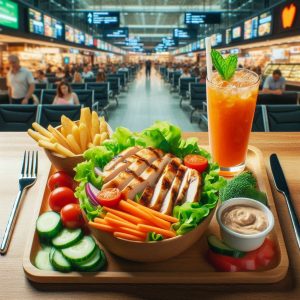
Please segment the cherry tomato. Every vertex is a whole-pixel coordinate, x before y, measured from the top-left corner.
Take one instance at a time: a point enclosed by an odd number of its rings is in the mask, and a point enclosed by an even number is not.
[[[61,218],[64,226],[68,228],[76,228],[83,227],[84,223],[85,224],[80,207],[80,206],[81,205],[72,203],[64,206],[61,210],[60,215],[61,213]]]
[[[107,188],[100,191],[97,196],[97,199],[100,205],[110,207],[112,207],[117,206],[121,199],[121,193],[119,189],[117,188]]]
[[[78,202],[77,198],[75,198],[73,190],[67,187],[58,187],[51,192],[49,196],[49,205],[53,211],[60,212],[61,209],[66,205],[70,203],[78,203]]]
[[[206,170],[206,169],[208,165],[208,161],[205,157],[195,154],[190,154],[184,157],[184,165],[192,169],[194,169],[201,173]]]
[[[48,188],[52,191],[57,188],[60,187],[68,187],[73,190],[74,190],[74,183],[75,185],[73,178],[65,172],[64,171],[61,171],[57,172],[50,177],[48,181]]]

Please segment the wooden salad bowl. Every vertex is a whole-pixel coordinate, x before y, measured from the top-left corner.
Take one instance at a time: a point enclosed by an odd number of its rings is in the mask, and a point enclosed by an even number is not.
[[[139,242],[131,241],[114,237],[111,233],[104,232],[94,228],[92,226],[88,226],[95,239],[99,241],[107,250],[116,255],[125,259],[138,262],[156,262],[166,260],[171,258],[177,256],[192,246],[195,242],[199,240],[207,229],[215,212],[214,208],[207,217],[193,230],[183,235],[155,242]],[[87,221],[85,213],[84,212],[84,217]]]

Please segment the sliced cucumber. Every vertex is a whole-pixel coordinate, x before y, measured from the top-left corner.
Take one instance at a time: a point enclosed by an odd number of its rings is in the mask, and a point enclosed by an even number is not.
[[[88,259],[92,256],[97,246],[95,242],[92,237],[88,236],[84,236],[83,238],[74,245],[70,247],[61,249],[62,253],[70,262],[75,263],[86,261]]]
[[[107,262],[106,257],[104,253],[101,249],[97,247],[92,256],[88,260],[81,263],[76,263],[75,266],[78,271],[95,272],[100,270],[105,266]]]
[[[39,250],[36,256],[35,261],[35,265],[38,269],[42,270],[46,270],[48,271],[53,270],[53,268],[50,262],[49,256],[50,256],[51,249],[50,247],[46,247],[41,250]]]
[[[245,252],[240,251],[230,247],[225,244],[214,235],[209,235],[207,241],[208,239],[208,244],[211,250],[215,252],[220,254],[238,258],[243,257],[245,254]]]
[[[72,271],[72,267],[69,261],[64,257],[59,249],[52,248],[51,252],[50,253],[50,261],[55,270],[63,272],[68,272]]]
[[[50,239],[54,237],[58,234],[62,227],[60,216],[58,213],[51,211],[44,213],[38,217],[36,224],[36,228],[38,233],[41,238],[45,238]]]
[[[52,244],[57,248],[66,248],[71,246],[77,243],[83,236],[83,232],[80,228],[76,229],[72,229],[64,228],[57,236],[52,239]]]

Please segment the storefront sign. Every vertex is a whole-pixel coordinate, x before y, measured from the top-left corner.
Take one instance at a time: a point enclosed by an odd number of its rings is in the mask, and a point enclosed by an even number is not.
[[[290,3],[292,4],[285,6],[283,10],[282,11],[281,17],[282,21],[282,25],[284,29],[291,28],[294,22],[296,16],[297,10],[297,9],[294,3]]]

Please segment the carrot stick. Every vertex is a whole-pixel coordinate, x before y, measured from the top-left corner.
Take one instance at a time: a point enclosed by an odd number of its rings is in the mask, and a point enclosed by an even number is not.
[[[146,212],[149,212],[158,217],[166,221],[168,221],[172,223],[177,223],[179,220],[176,218],[172,216],[166,215],[150,208],[144,206],[140,204],[129,199],[127,199],[127,203],[128,202],[133,205],[137,207]]]
[[[121,200],[119,204],[119,207],[123,210],[127,211],[127,212],[151,222],[152,223],[158,227],[163,228],[168,230],[170,228],[171,224],[168,222],[157,217],[150,213],[146,212],[135,206],[123,200]]]
[[[145,239],[147,234],[144,232],[139,231],[129,228],[125,227],[121,227],[117,229],[119,233],[120,232],[123,232],[129,234],[135,235],[137,236]]]
[[[96,218],[98,217],[94,218],[94,222],[100,224],[108,225],[107,221],[106,221],[102,218]]]
[[[117,220],[121,221],[127,224],[136,225],[132,223],[112,213],[108,212],[106,215],[107,217]]]
[[[110,208],[104,206],[103,208],[108,212],[109,212],[126,220],[132,223],[137,224],[143,223],[144,220],[140,218],[136,217],[121,211]]]
[[[117,228],[120,227],[125,227],[130,228],[136,230],[138,230],[138,227],[136,225],[132,225],[128,223],[126,223],[122,221],[110,218],[111,217],[105,217],[105,219],[109,224],[110,225]]]
[[[93,227],[102,231],[110,232],[114,232],[115,230],[116,229],[112,226],[103,224],[96,223],[91,221],[89,221],[89,225]]]
[[[161,234],[166,237],[174,237],[176,236],[175,232],[156,227],[143,224],[140,224],[137,226],[139,230],[146,232],[154,232],[160,234]]]
[[[143,238],[130,234],[125,233],[121,232],[114,232],[113,234],[115,237],[127,240],[139,241],[143,241]]]

